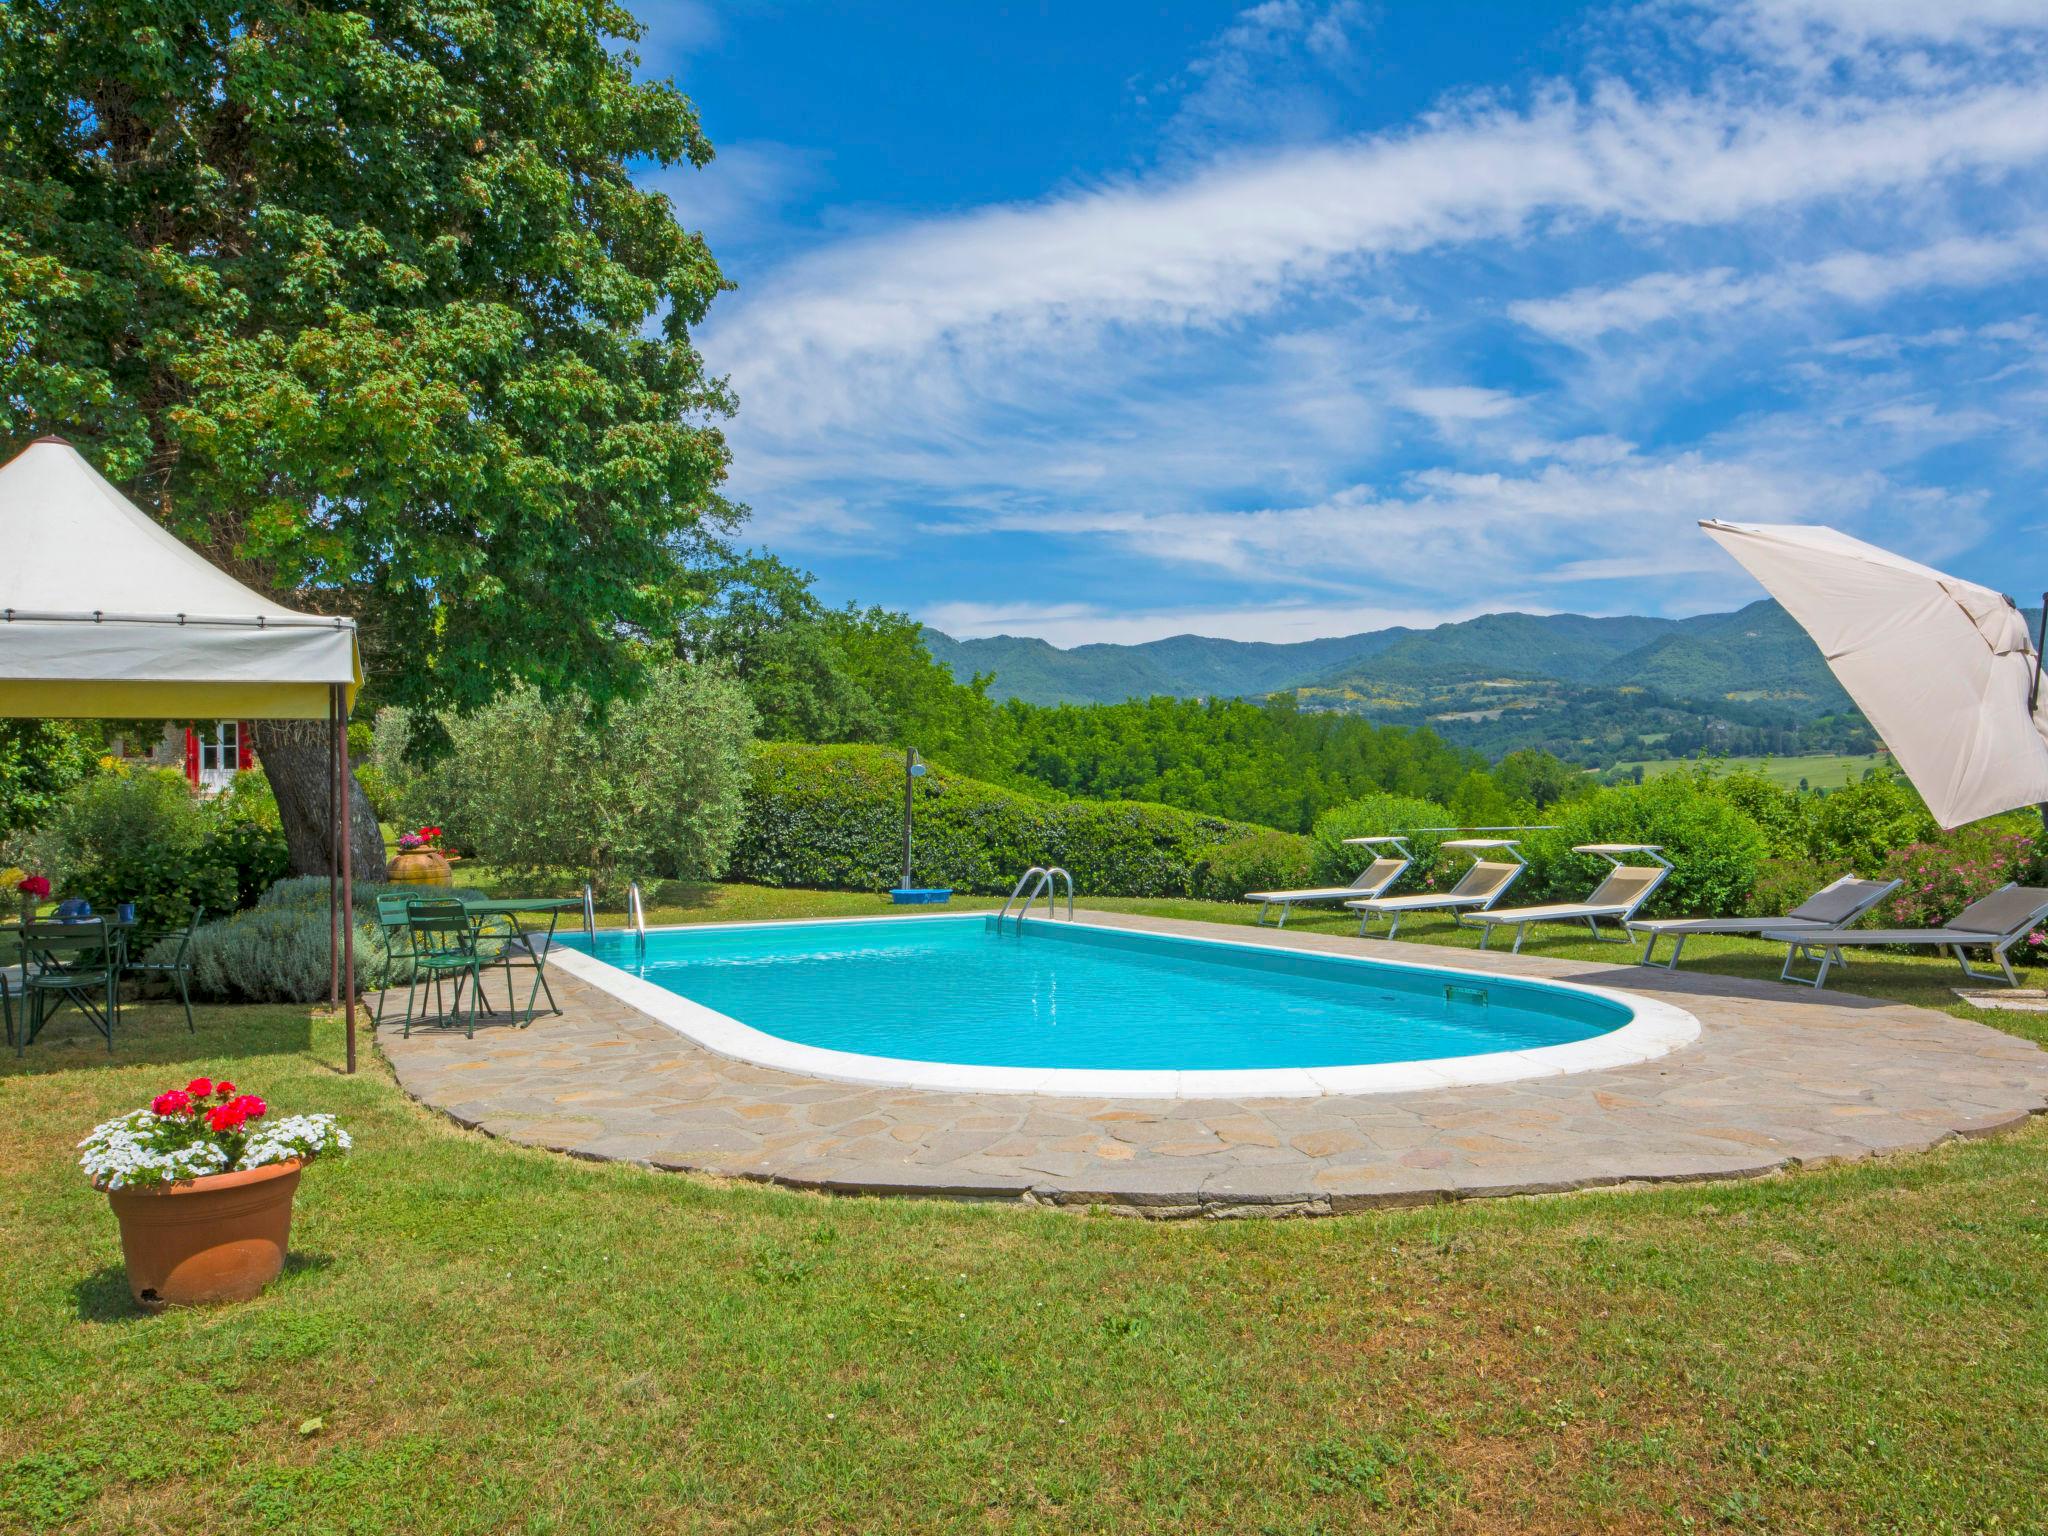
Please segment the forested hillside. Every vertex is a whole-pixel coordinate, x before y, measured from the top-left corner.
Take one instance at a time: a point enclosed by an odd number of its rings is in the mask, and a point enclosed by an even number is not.
[[[957,678],[985,677],[989,698],[1037,704],[1106,704],[1141,698],[1227,698],[1289,693],[1305,711],[1350,715],[1383,724],[1430,727],[1446,741],[1497,759],[1508,752],[1537,748],[1596,771],[1640,756],[1680,756],[1703,752],[1749,755],[1869,751],[1874,740],[1810,641],[1784,611],[1767,598],[1738,611],[1683,619],[1503,613],[1423,630],[1399,628],[1295,645],[1266,645],[1184,636],[1137,646],[1091,645],[1062,651],[1043,641],[1005,637],[960,642],[926,629],[926,646]]]

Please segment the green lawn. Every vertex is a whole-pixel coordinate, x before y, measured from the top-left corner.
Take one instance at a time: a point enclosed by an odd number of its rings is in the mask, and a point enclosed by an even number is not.
[[[1788,788],[1798,788],[1803,780],[1810,789],[1830,789],[1861,780],[1866,771],[1883,760],[1877,755],[1816,754],[1803,756],[1756,758],[1731,757],[1714,760],[1731,766],[1759,769],[1772,781]],[[1667,758],[1643,761],[1640,765],[1647,777],[1691,766],[1699,760]],[[1623,762],[1620,767],[1625,769],[1639,765]]]
[[[340,1076],[338,1024],[305,1008],[204,1009],[195,1039],[167,1009],[143,1010],[116,1057],[67,1030],[0,1074],[0,1530],[857,1532],[970,1531],[1347,1532],[1362,1530],[2038,1531],[2048,1459],[2048,1125],[1913,1157],[1752,1182],[1447,1206],[1311,1222],[1157,1225],[1115,1216],[815,1196],[554,1157],[468,1134],[404,1098],[372,1053],[358,1078]],[[283,1110],[333,1108],[357,1136],[358,1152],[306,1175],[290,1269],[265,1299],[237,1309],[143,1319],[129,1309],[112,1218],[72,1167],[73,1143],[90,1124],[200,1070],[264,1093]],[[881,909],[876,899],[715,888],[668,917],[760,917]],[[1857,985],[1932,1001],[1946,995],[1938,967],[1883,957],[1856,968]],[[1096,904],[1210,917],[1227,908],[1149,902]],[[1710,963],[1754,970],[1763,953],[1730,947]]]

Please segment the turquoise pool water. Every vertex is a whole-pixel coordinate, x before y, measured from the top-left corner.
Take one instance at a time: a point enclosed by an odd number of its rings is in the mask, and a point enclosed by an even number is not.
[[[1604,997],[1510,979],[1041,921],[1001,925],[986,916],[662,930],[648,934],[644,957],[626,933],[600,933],[595,957],[764,1033],[821,1048],[882,1057],[983,1066],[1192,1071],[1381,1064],[1544,1047],[1585,1040],[1628,1024],[1630,1008]],[[590,949],[580,934],[567,943]]]

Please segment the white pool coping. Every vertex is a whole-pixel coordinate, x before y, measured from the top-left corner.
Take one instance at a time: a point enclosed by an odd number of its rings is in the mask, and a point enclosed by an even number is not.
[[[761,1066],[831,1081],[932,1090],[1103,1098],[1207,1099],[1368,1095],[1486,1084],[1623,1067],[1654,1060],[1698,1039],[1702,1028],[1694,1014],[1658,999],[1618,989],[1455,966],[1348,955],[1090,922],[1092,930],[1265,952],[1279,951],[1360,966],[1434,971],[1477,981],[1503,981],[1584,994],[1628,1007],[1631,1022],[1591,1039],[1553,1046],[1403,1062],[1330,1067],[1223,1070],[1131,1070],[984,1066],[877,1056],[806,1045],[764,1032],[576,949],[556,949],[549,961],[711,1051]],[[991,914],[975,912],[676,925],[647,931],[651,934],[886,923],[913,917],[982,921]]]

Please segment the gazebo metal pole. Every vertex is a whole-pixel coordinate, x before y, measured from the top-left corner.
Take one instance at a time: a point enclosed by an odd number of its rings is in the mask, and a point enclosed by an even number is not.
[[[335,779],[338,810],[336,828],[341,884],[340,932],[342,953],[342,1001],[345,1012],[346,1072],[356,1072],[356,994],[353,946],[353,903],[350,801],[347,748],[347,709],[345,684],[333,686]]]
[[[329,934],[330,968],[328,1001],[331,1008],[338,1002],[339,956],[340,945],[337,902],[338,845],[330,840],[327,856],[329,883]],[[330,826],[336,825],[336,816],[339,800],[335,768],[330,751],[327,779]],[[331,742],[336,716],[336,691],[330,686],[327,703],[327,720]]]

